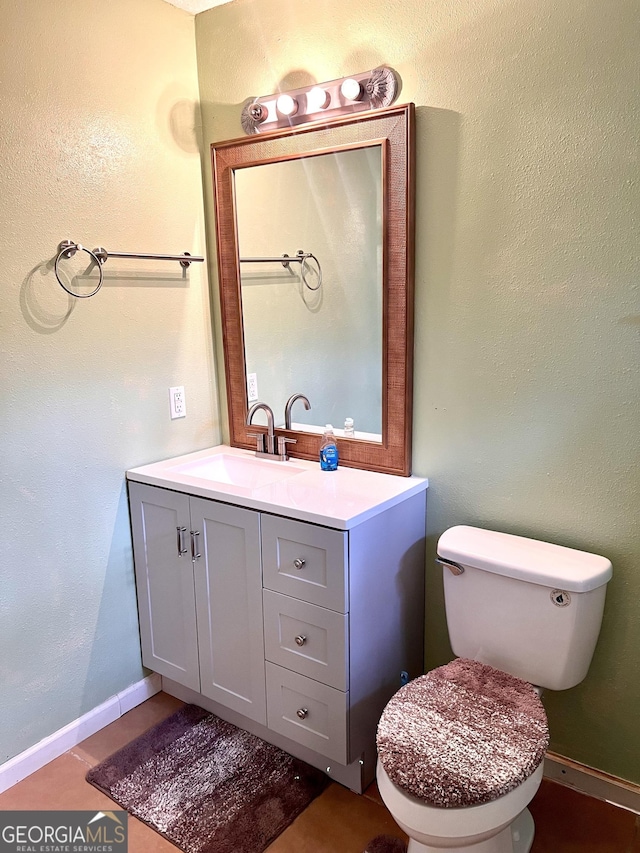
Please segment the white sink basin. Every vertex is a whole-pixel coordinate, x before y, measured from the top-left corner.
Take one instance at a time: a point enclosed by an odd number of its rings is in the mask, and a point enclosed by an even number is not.
[[[243,488],[254,489],[275,483],[305,471],[306,469],[287,462],[265,460],[254,457],[243,457],[226,454],[217,454],[208,458],[193,461],[176,466],[172,470],[183,475],[200,478],[209,481]]]

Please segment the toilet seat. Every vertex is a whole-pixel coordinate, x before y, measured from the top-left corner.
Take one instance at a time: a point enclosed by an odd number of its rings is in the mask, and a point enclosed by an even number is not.
[[[477,661],[458,659],[410,682],[399,690],[388,703],[379,722],[377,740],[379,760],[390,779],[400,788],[430,805],[443,808],[475,806],[498,799],[519,786],[538,769],[548,745],[548,729],[545,711],[533,687],[520,679]]]

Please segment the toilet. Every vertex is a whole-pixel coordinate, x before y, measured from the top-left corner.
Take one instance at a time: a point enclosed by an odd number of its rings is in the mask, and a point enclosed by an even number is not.
[[[410,839],[407,853],[528,853],[533,842],[534,824],[527,807],[540,785],[548,739],[547,719],[540,697],[541,689],[564,690],[579,684],[586,676],[600,631],[607,583],[613,574],[608,558],[524,537],[467,526],[455,526],[438,539],[438,560],[443,567],[446,618],[455,660],[407,683],[393,696],[382,713],[377,732],[379,793],[391,814]]]

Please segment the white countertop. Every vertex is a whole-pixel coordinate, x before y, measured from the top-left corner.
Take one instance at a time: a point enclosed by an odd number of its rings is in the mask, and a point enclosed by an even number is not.
[[[241,457],[247,460],[255,459],[254,452],[223,445],[131,469],[126,472],[127,479],[176,491],[340,529],[348,530],[354,526],[411,496],[427,490],[429,480],[418,477],[403,477],[344,467],[332,472],[322,471],[318,462],[292,458],[287,463],[260,459],[261,464],[282,467],[292,466],[299,471],[294,475],[282,480],[253,488],[217,482],[179,470],[183,466],[209,459],[219,454]]]

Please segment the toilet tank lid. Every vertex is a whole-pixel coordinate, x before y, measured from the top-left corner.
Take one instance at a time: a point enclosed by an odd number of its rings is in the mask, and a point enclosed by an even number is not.
[[[590,553],[533,539],[467,526],[460,525],[447,529],[439,539],[437,549],[440,558],[471,567],[529,582],[573,592],[586,592],[606,584],[612,576],[612,564],[607,558]]]

